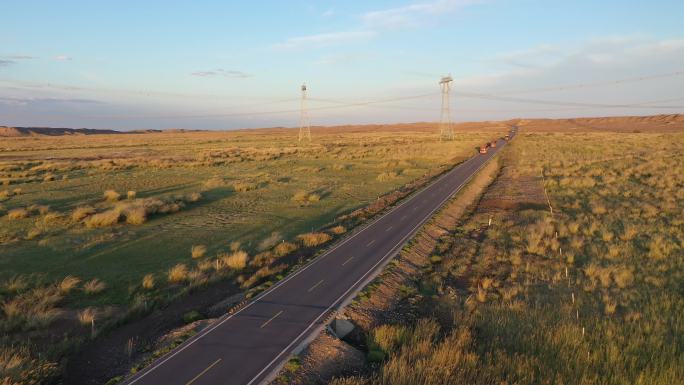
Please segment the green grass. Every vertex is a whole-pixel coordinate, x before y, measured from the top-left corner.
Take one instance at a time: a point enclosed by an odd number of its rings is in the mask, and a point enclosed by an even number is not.
[[[188,260],[191,247],[197,244],[208,245],[208,256],[227,248],[231,241],[240,241],[250,254],[257,252],[259,242],[274,233],[287,240],[331,222],[338,216],[370,202],[379,195],[399,186],[444,163],[464,158],[482,135],[469,134],[467,140],[456,142],[438,142],[432,139],[412,145],[414,134],[400,134],[400,145],[390,136],[366,133],[342,138],[330,135],[297,153],[263,161],[250,161],[249,154],[276,150],[292,152],[299,149],[290,141],[276,136],[211,134],[184,135],[140,135],[118,144],[107,145],[92,137],[69,140],[59,137],[60,145],[53,145],[50,139],[40,139],[31,145],[46,149],[42,151],[3,151],[3,158],[21,157],[19,161],[5,161],[4,166],[18,166],[37,176],[44,172],[30,169],[51,169],[47,156],[66,157],[56,166],[67,171],[50,171],[58,176],[54,182],[11,183],[10,188],[21,186],[23,193],[3,203],[9,209],[26,207],[32,204],[49,205],[54,212],[69,215],[77,206],[102,204],[102,192],[112,189],[125,196],[127,191],[137,191],[137,198],[163,197],[202,191],[202,199],[174,214],[153,216],[141,225],[119,225],[98,229],[85,229],[81,226],[42,225],[38,215],[12,220],[5,216],[0,218],[0,238],[5,240],[0,246],[0,281],[18,274],[43,273],[50,278],[59,279],[68,274],[86,279],[99,278],[109,287],[96,298],[82,299],[81,305],[91,305],[93,300],[102,303],[125,304],[128,299],[128,286],[139,283],[145,274],[166,270],[177,263]],[[219,165],[189,164],[206,153],[227,148],[241,148],[244,161]],[[113,161],[124,164],[121,169],[102,169],[102,161],[90,162],[79,159],[95,153],[118,154]],[[377,175],[399,167],[400,160],[403,172],[390,180],[378,180]],[[302,202],[291,199],[300,189],[321,199]],[[220,177],[226,185],[207,188],[204,183]],[[42,232],[29,241],[24,238],[35,227],[41,227]],[[257,189],[233,189],[233,185],[253,185],[263,185]],[[154,167],[160,159],[172,158],[164,168]],[[345,168],[335,167],[343,161]]]

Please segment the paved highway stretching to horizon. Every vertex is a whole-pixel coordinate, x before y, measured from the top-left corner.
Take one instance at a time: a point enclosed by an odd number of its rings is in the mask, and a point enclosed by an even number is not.
[[[367,226],[354,233],[308,264],[291,274],[257,297],[237,312],[224,316],[170,353],[160,358],[144,370],[128,379],[124,384],[147,385],[254,385],[267,382],[297,346],[313,338],[324,326],[324,322],[331,312],[342,306],[364,287],[437,210],[451,197],[507,143],[500,138],[497,147],[489,149],[488,153],[472,157],[446,173],[422,190],[414,194]]]

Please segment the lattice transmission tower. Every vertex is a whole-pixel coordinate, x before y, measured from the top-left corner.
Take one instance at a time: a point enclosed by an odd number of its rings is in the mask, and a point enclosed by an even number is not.
[[[453,80],[450,75],[442,77],[439,83],[441,88],[442,100],[440,123],[440,140],[446,139],[447,140],[452,140],[454,136],[453,129],[451,122],[450,107],[449,96],[450,88],[450,84]]]
[[[300,142],[305,139],[311,141],[310,121],[309,120],[308,112],[306,108],[307,88],[306,84],[302,84],[301,89],[301,105],[300,122],[300,126],[298,140]]]

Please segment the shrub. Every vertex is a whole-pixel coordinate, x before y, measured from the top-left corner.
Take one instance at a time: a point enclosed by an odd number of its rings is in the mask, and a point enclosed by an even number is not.
[[[15,220],[18,219],[23,219],[28,217],[29,215],[29,211],[23,208],[16,208],[8,211],[7,215],[9,219]]]
[[[147,218],[147,214],[145,208],[141,206],[132,206],[134,207],[129,207],[124,210],[123,213],[125,217],[128,224],[136,225],[140,225],[146,222]]]
[[[634,281],[634,275],[631,269],[625,268],[617,269],[613,274],[613,278],[615,282],[618,287],[623,289],[631,286]]]
[[[379,350],[372,350],[367,353],[367,361],[371,363],[380,363],[384,361],[385,357],[385,353]]]
[[[105,190],[103,194],[103,198],[108,201],[114,202],[119,200],[120,198],[120,194],[117,192],[113,190]]]
[[[184,323],[188,324],[205,318],[202,314],[195,310],[193,310],[188,312],[183,315],[183,319]]]
[[[188,203],[189,202],[193,203],[199,201],[202,197],[201,193],[197,192],[193,192],[186,196],[185,199]]]
[[[86,218],[84,222],[87,228],[91,228],[106,227],[114,225],[118,223],[121,218],[121,212],[118,208],[114,208],[101,213],[95,214]]]
[[[191,257],[194,259],[200,258],[202,257],[206,254],[207,248],[205,245],[193,245],[191,249]]]
[[[256,183],[243,182],[239,182],[234,184],[233,185],[233,189],[237,192],[245,192],[255,190],[259,187]]]
[[[96,212],[95,208],[94,208],[90,206],[81,206],[74,209],[74,210],[71,216],[74,221],[80,221],[91,215],[95,214]]]
[[[167,274],[169,283],[180,283],[186,281],[188,278],[188,272],[187,268],[185,264],[180,263],[170,268]]]
[[[310,202],[316,202],[320,201],[321,197],[319,194],[313,193],[307,197],[307,200]]]
[[[304,202],[308,200],[308,194],[306,191],[300,190],[296,192],[292,199],[298,202]]]
[[[95,278],[89,281],[88,281],[83,285],[83,289],[86,294],[96,294],[101,292],[107,288],[106,284],[98,279],[96,278]]]
[[[430,262],[433,264],[438,264],[442,262],[442,257],[438,255],[434,255],[430,257]]]
[[[231,269],[236,270],[240,270],[246,267],[247,263],[248,255],[245,251],[240,250],[228,255],[222,257],[221,260],[225,266]]]
[[[88,307],[78,312],[77,316],[80,323],[85,326],[90,326],[94,322],[96,317],[96,313],[95,309],[91,307]]]
[[[63,294],[67,294],[71,291],[76,288],[81,281],[79,278],[74,276],[68,275],[60,282],[59,282],[57,286],[60,293]]]
[[[347,231],[345,227],[341,225],[339,225],[330,229],[330,232],[334,234],[339,235],[344,233]]]
[[[131,190],[127,192],[127,199],[131,200],[135,199],[137,194],[136,191]]]
[[[310,247],[316,246],[324,243],[329,241],[332,238],[328,233],[307,233],[296,236],[305,246]]]
[[[149,290],[153,289],[155,285],[155,281],[154,276],[153,274],[147,274],[143,277],[142,282],[142,287],[147,290]]]
[[[15,293],[23,290],[27,288],[28,284],[26,276],[22,275],[15,275],[4,282],[3,286],[6,291],[10,293]]]
[[[391,353],[395,351],[399,348],[406,342],[408,335],[406,328],[398,325],[382,325],[372,330],[370,334],[368,341],[369,350],[379,350],[386,353]]]
[[[281,257],[286,255],[296,250],[298,247],[297,245],[289,242],[282,242],[275,246],[273,250],[276,256],[277,257]]]

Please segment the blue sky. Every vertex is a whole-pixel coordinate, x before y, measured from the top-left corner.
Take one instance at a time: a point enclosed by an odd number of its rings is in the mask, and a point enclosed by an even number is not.
[[[439,76],[450,73],[453,77],[452,114],[455,121],[503,119],[517,117],[561,117],[684,112],[684,30],[682,1],[550,1],[522,0],[292,1],[20,1],[4,0],[2,6],[3,26],[0,30],[0,124],[130,129],[171,128],[223,129],[270,126],[297,126],[300,83],[308,83],[312,124],[382,123],[438,120],[439,114]],[[364,106],[343,106],[352,103],[417,96],[426,96]]]

